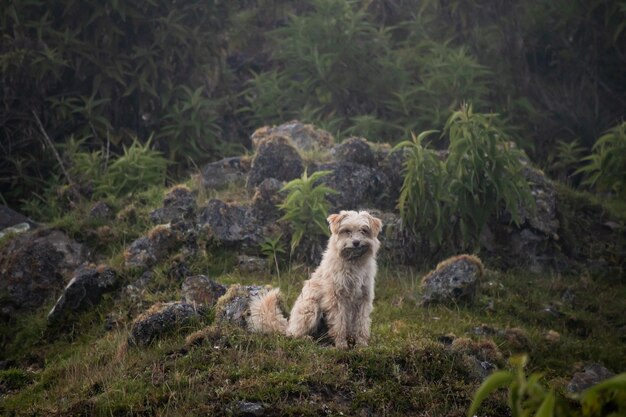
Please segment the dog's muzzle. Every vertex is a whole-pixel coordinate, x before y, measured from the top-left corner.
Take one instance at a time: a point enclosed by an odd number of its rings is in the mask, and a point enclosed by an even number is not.
[[[344,247],[341,252],[342,257],[348,260],[354,260],[359,258],[366,254],[370,249],[369,245],[365,244],[361,242],[360,244],[354,246]]]

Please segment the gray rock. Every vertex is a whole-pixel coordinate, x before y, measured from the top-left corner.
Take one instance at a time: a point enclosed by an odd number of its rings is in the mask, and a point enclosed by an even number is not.
[[[255,156],[251,164],[251,168],[248,174],[247,181],[248,190],[260,184],[265,178],[274,178],[281,181],[288,181],[300,177],[304,170],[303,161],[297,151],[291,144],[288,138],[282,136],[272,135],[261,141],[258,148]]]
[[[188,188],[183,186],[176,187],[165,196],[162,207],[155,210],[150,213],[151,220],[156,224],[162,224],[193,219],[197,205],[196,204],[195,193]]]
[[[379,164],[381,172],[388,178],[388,187],[385,193],[387,198],[383,201],[380,207],[389,210],[395,210],[398,199],[399,198],[404,180],[404,165],[407,159],[408,153],[406,148],[404,148],[388,152],[384,158]]]
[[[112,268],[102,265],[97,267],[92,265],[87,267],[82,267],[77,270],[74,276],[65,288],[62,294],[48,314],[48,323],[53,323],[63,319],[69,314],[86,310],[99,303],[105,293],[112,291],[116,288],[117,278],[117,274]]]
[[[213,307],[219,298],[226,293],[227,287],[216,282],[203,275],[196,275],[185,278],[185,279],[182,285],[182,299],[185,303],[194,305],[198,307],[209,308]]]
[[[201,168],[199,178],[201,183],[204,188],[218,190],[223,189],[231,184],[242,183],[246,178],[250,168],[248,159],[243,157],[229,157],[206,165]]]
[[[61,231],[48,229],[23,233],[8,241],[0,250],[0,302],[2,315],[9,315],[16,311],[25,310],[32,310],[40,306],[64,286],[72,273],[87,260],[87,251],[82,245],[70,239]]]
[[[168,224],[155,226],[147,235],[135,240],[125,252],[125,265],[128,267],[139,267],[144,268],[152,266],[161,261],[174,251],[182,246],[185,238],[179,229],[175,228]]]
[[[292,144],[299,150],[304,151],[330,149],[334,142],[333,136],[329,133],[310,124],[304,124],[296,120],[274,127],[266,126],[256,130],[251,136],[251,140],[254,148],[257,149],[264,140],[271,136],[283,136],[289,139]]]
[[[366,139],[358,137],[352,137],[343,141],[342,143],[335,146],[331,149],[331,155],[336,162],[346,162],[358,164],[374,168],[376,162],[374,153]]]
[[[586,366],[582,372],[575,373],[567,386],[567,390],[572,393],[579,393],[588,388],[599,383],[600,382],[616,375],[611,371],[599,364],[595,363]]]
[[[250,297],[256,296],[267,289],[262,286],[244,286],[236,284],[230,287],[226,293],[218,302],[216,308],[216,321],[223,324],[230,324],[246,328],[247,326],[247,318],[249,315],[249,305]]]
[[[467,300],[472,300],[475,294],[478,280],[483,274],[483,267],[481,261],[476,257],[469,255],[460,255],[448,259],[440,263],[435,270],[431,272],[423,278],[421,286],[422,292],[421,300],[422,304],[426,304],[436,302]]]
[[[32,227],[37,224],[27,217],[19,213],[4,205],[0,205],[0,230],[22,223],[28,223]]]
[[[195,318],[200,317],[195,307],[191,304],[176,302],[168,303],[157,303],[138,317],[133,322],[128,340],[129,346],[148,346],[158,337],[171,333],[192,321]]]
[[[91,208],[88,215],[90,219],[97,220],[110,220],[114,218],[115,214],[113,210],[107,203],[103,201],[99,201],[94,204]]]
[[[379,207],[387,198],[388,180],[384,173],[376,169],[349,162],[338,162],[336,163],[324,164],[314,167],[314,171],[327,170],[332,172],[320,180],[340,193],[338,194],[329,195],[328,198],[334,210],[356,210],[360,208],[370,206]]]
[[[236,268],[241,272],[250,274],[253,273],[263,273],[268,271],[268,261],[266,258],[256,257],[258,256],[239,255],[237,258],[237,264]]]
[[[243,249],[247,249],[251,248],[258,249],[259,244],[264,241],[266,236],[273,236],[280,233],[280,229],[271,216],[267,219],[256,217],[264,215],[248,205],[228,204],[218,199],[214,199],[209,201],[206,207],[202,209],[197,221],[200,227],[207,229],[210,237],[221,244],[232,247],[234,246]],[[267,223],[264,220],[272,220]]]
[[[233,413],[235,416],[250,417],[257,417],[265,415],[265,408],[261,403],[241,401],[238,401],[233,408]]]
[[[552,239],[558,240],[558,236],[559,222],[557,218],[557,193],[553,183],[545,175],[542,171],[527,165],[522,172],[525,179],[529,182],[535,203],[535,209],[534,213],[521,207],[521,217],[531,228]]]
[[[279,219],[283,215],[277,206],[284,200],[284,193],[279,192],[283,188],[283,183],[273,178],[267,178],[258,185],[252,200],[252,209],[254,212],[254,217],[265,223],[269,222],[273,222]]]

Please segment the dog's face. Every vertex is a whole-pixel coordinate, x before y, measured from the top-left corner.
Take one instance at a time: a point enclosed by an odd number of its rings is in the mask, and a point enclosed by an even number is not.
[[[347,260],[354,261],[362,258],[366,255],[375,255],[378,250],[380,243],[377,238],[382,226],[381,220],[372,216],[368,211],[342,211],[338,214],[333,214],[328,217],[331,233],[331,237],[329,241],[329,248],[333,248],[343,258]]]

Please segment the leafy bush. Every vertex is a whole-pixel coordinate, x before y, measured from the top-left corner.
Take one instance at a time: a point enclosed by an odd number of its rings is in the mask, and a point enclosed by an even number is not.
[[[520,416],[555,417],[584,416],[582,417],[619,416],[626,412],[626,374],[621,374],[600,383],[586,390],[577,398],[582,414],[576,409],[572,409],[566,401],[552,390],[548,390],[540,383],[541,375],[536,373],[526,377],[524,369],[527,363],[527,356],[512,357],[510,361],[514,368],[514,371],[497,371],[490,375],[481,385],[476,392],[472,403],[467,413],[468,417],[473,417],[481,404],[489,394],[501,388],[508,388],[508,404],[514,417]]]
[[[576,172],[586,174],[583,184],[595,187],[600,191],[605,191],[615,193],[621,200],[626,200],[626,121],[611,129],[598,139],[592,150],[592,154],[583,159],[587,164]]]
[[[499,124],[496,115],[475,113],[470,105],[465,105],[448,119],[444,133],[450,142],[445,162],[441,161],[438,154],[422,145],[422,139],[434,132],[428,131],[413,137],[413,141],[400,142],[397,147],[410,149],[405,166],[404,180],[398,204],[403,221],[417,233],[428,233],[435,244],[456,242],[461,249],[472,249],[489,217],[501,209],[507,210],[516,224],[520,222],[519,206],[532,207],[533,201],[528,184],[521,175],[522,165],[520,158],[524,155],[508,141],[506,133]]]
[[[280,220],[287,221],[291,224],[293,231],[291,242],[291,252],[293,253],[304,236],[329,236],[329,230],[326,220],[328,215],[329,205],[326,199],[326,195],[331,194],[336,194],[337,191],[323,184],[314,184],[330,173],[330,171],[318,171],[309,176],[305,170],[301,178],[292,180],[283,187],[281,191],[285,191],[289,192],[283,203],[278,206],[286,213]]]

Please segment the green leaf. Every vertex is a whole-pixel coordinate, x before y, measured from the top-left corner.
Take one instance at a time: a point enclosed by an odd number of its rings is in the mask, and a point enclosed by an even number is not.
[[[467,413],[468,417],[473,417],[481,404],[487,397],[490,394],[496,390],[508,386],[513,382],[515,377],[514,374],[508,371],[497,371],[492,374],[483,382],[474,395],[472,403]]]

